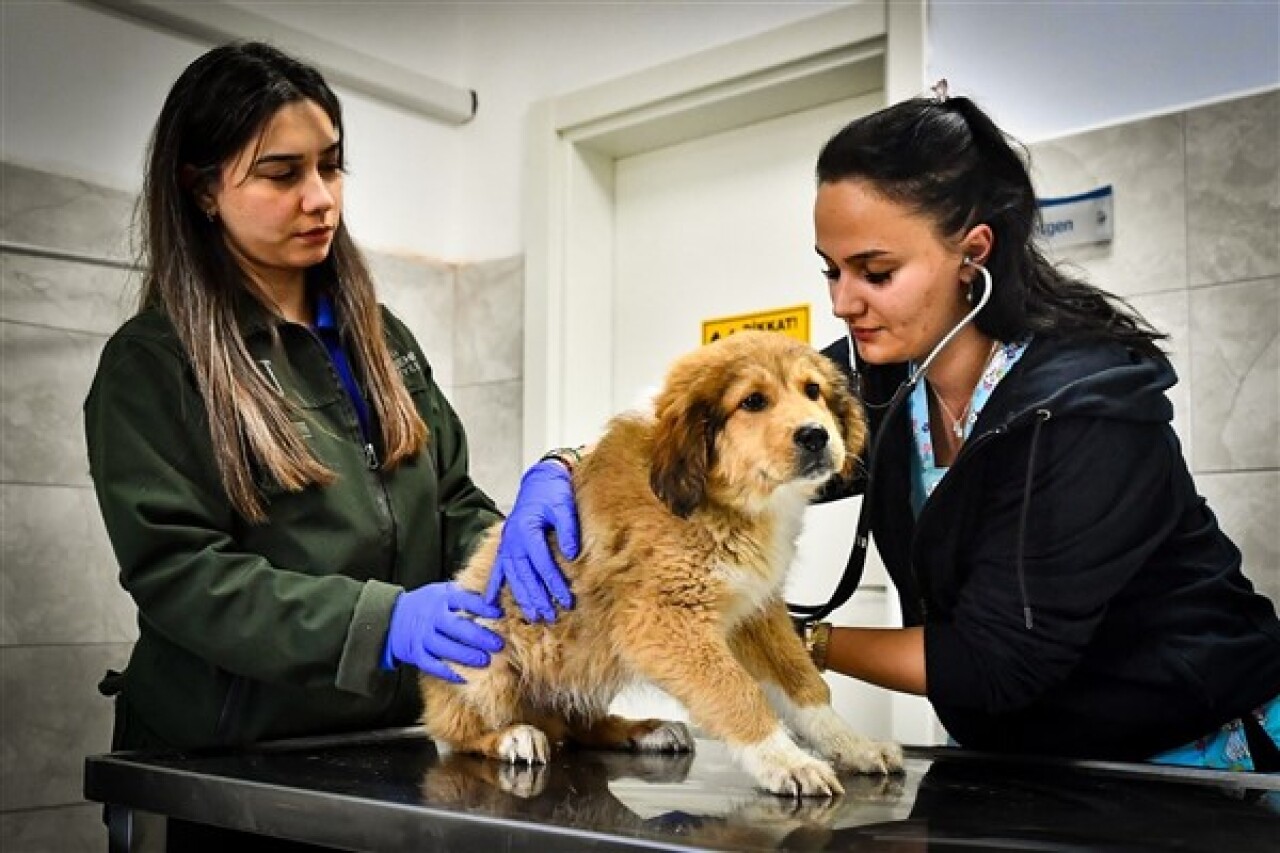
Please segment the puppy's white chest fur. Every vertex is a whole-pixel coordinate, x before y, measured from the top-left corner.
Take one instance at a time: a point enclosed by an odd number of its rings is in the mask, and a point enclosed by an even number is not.
[[[797,541],[803,525],[803,513],[808,501],[803,495],[787,495],[779,498],[772,508],[771,534],[763,544],[763,565],[746,565],[732,561],[722,561],[716,567],[716,573],[728,586],[730,593],[730,603],[725,613],[727,626],[735,626],[751,615],[760,611],[766,604],[780,595],[789,569],[795,557]]]
[[[730,602],[722,613],[727,627],[734,627],[762,609],[766,603],[776,597],[786,573],[771,565],[771,571],[764,573],[757,567],[746,567],[735,564],[719,564],[716,571],[730,589]]]

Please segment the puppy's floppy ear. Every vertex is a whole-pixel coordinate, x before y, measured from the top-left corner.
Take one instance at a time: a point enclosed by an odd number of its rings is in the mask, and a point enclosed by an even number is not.
[[[864,451],[867,437],[867,427],[861,403],[852,394],[845,376],[838,366],[827,357],[819,355],[818,359],[824,379],[823,388],[826,404],[837,420],[846,449],[846,457],[839,476],[847,480],[853,477],[859,459]]]
[[[697,389],[672,383],[660,394],[657,405],[657,426],[655,430],[650,485],[655,494],[675,516],[686,519],[704,499],[717,436],[725,423],[715,400],[697,394]]]

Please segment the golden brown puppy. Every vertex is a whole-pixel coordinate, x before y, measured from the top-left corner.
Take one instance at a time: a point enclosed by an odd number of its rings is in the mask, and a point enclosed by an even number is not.
[[[854,733],[831,709],[829,690],[794,631],[781,594],[809,500],[820,485],[837,471],[850,472],[865,441],[865,422],[838,369],[809,346],[775,333],[741,332],[689,353],[672,365],[652,413],[617,416],[572,476],[583,535],[579,559],[561,563],[577,601],[551,625],[525,623],[507,592],[502,620],[480,620],[505,637],[506,645],[484,669],[457,668],[466,685],[423,677],[424,725],[431,736],[455,749],[509,761],[545,762],[555,742],[644,751],[690,750],[694,743],[682,723],[612,717],[607,710],[618,692],[637,681],[650,681],[683,703],[695,724],[726,743],[763,789],[785,795],[830,795],[844,791],[832,769],[890,773],[901,768],[900,748],[867,740]],[[500,526],[488,536],[457,579],[466,588],[483,592],[495,557]],[[788,726],[823,757],[815,757],[795,744]]]

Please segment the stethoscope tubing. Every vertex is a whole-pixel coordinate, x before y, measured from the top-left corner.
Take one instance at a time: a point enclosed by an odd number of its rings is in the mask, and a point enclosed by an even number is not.
[[[787,608],[794,621],[801,626],[820,621],[847,602],[861,581],[868,549],[872,499],[876,468],[881,443],[891,420],[939,354],[987,305],[992,295],[992,278],[985,266],[965,258],[965,264],[975,268],[984,279],[983,294],[968,313],[945,335],[907,379],[898,386],[887,405],[880,427],[873,439],[867,465],[865,485],[853,545],[842,576],[828,601],[820,605],[803,605],[787,602]],[[849,366],[854,376],[858,376],[856,353],[853,341],[846,328]]]

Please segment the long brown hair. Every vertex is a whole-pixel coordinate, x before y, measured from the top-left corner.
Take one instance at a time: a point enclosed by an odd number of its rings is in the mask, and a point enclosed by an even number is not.
[[[188,66],[169,92],[152,135],[140,204],[142,264],[145,270],[139,310],[156,307],[168,315],[188,356],[204,402],[219,476],[233,508],[252,523],[266,521],[265,501],[254,475],[255,466],[288,492],[333,482],[336,475],[313,455],[292,424],[290,405],[261,374],[246,346],[234,307],[247,294],[266,305],[272,304],[229,254],[218,223],[209,220],[197,202],[198,195],[284,105],[307,99],[324,109],[339,134],[339,162],[344,158],[341,107],[336,96],[316,70],[265,44],[236,42],[213,49]],[[335,303],[342,337],[365,384],[380,431],[384,467],[393,467],[420,452],[428,432],[389,354],[371,275],[346,226],[340,221],[327,260],[308,271],[308,281],[326,289]]]

